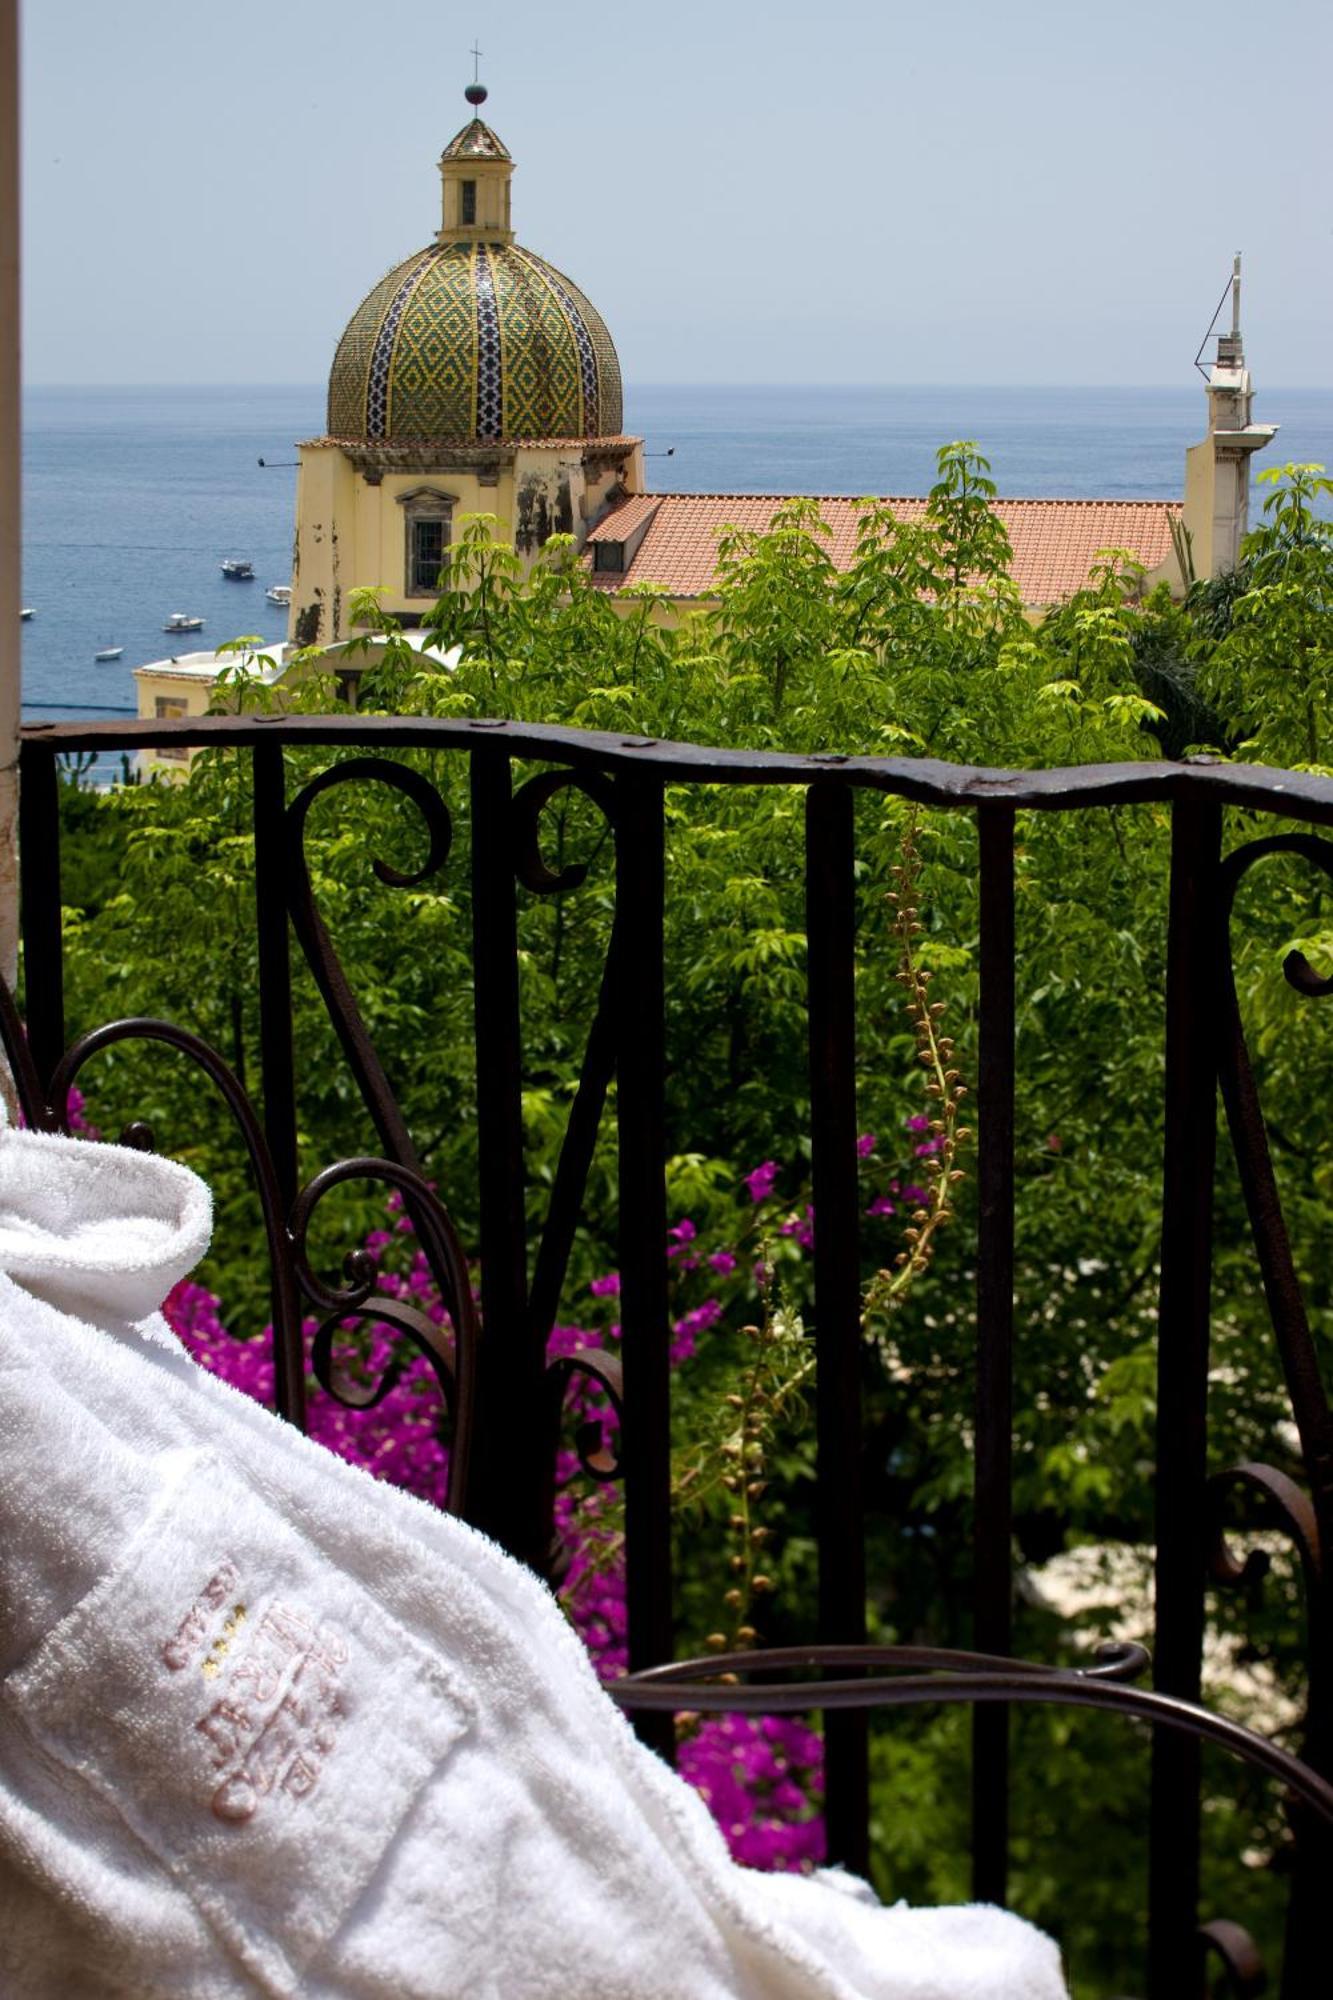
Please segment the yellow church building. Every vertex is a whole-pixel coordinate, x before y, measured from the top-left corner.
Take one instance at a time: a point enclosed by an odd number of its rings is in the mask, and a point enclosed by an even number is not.
[[[553,532],[572,534],[579,547],[616,502],[644,490],[642,440],[623,434],[621,373],[614,346],[600,314],[572,280],[516,241],[511,222],[512,157],[498,136],[475,114],[441,156],[441,223],[434,240],[394,268],[361,302],[338,344],[328,385],[328,435],[300,444],[290,637],[303,645],[346,638],[348,587],[378,584],[384,609],[411,622],[431,606],[454,522],[461,513],[487,512],[509,523],[518,553],[530,559]],[[465,94],[476,112],[487,93],[474,83]]]

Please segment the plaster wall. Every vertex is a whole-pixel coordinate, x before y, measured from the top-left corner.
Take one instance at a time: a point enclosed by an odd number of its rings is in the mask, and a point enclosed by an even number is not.
[[[289,637],[294,643],[331,643],[350,634],[349,599],[353,589],[379,587],[384,610],[409,617],[428,610],[434,595],[408,596],[406,498],[435,493],[451,505],[453,540],[463,514],[496,515],[526,566],[532,562],[551,533],[570,533],[580,547],[614,492],[642,491],[642,449],[638,446],[609,460],[580,446],[519,448],[493,468],[385,471],[377,481],[358,471],[350,456],[336,444],[301,445],[297,492],[297,529]]]
[[[175,673],[141,668],[135,671],[137,713],[140,720],[159,720],[201,716],[208,713],[216,695],[213,675],[189,671]],[[186,776],[197,752],[189,749],[165,750],[144,748],[136,753],[137,767],[141,776],[175,781]]]
[[[1195,575],[1200,578],[1211,577],[1234,567],[1248,529],[1249,497],[1249,461],[1254,445],[1227,444],[1227,431],[1219,431],[1187,450],[1184,513],[1184,524],[1190,536]]]
[[[1195,575],[1201,578],[1210,577],[1214,572],[1214,493],[1216,470],[1213,440],[1210,436],[1186,450],[1186,469],[1183,520],[1189,537]]]
[[[293,643],[329,643],[346,635],[346,587],[358,582],[356,474],[345,454],[334,445],[301,445],[297,489],[297,523],[288,636]]]
[[[356,483],[367,531],[357,545],[358,584],[383,586],[382,607],[393,613],[419,614],[435,602],[435,592],[422,596],[408,596],[406,562],[407,541],[404,496],[426,493],[439,495],[452,505],[451,541],[456,538],[458,518],[464,514],[493,513],[507,523],[512,519],[513,476],[501,468],[494,483],[486,483],[475,473],[448,468],[437,472],[386,473],[378,487],[356,474]]]

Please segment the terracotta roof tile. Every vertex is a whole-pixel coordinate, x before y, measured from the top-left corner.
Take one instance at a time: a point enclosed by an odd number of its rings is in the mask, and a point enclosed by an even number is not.
[[[600,541],[617,542],[625,541],[645,519],[649,519],[668,496],[650,493],[630,496],[618,503],[588,532],[587,543],[595,543]]]
[[[997,499],[994,506],[1009,534],[1013,552],[1013,574],[1024,603],[1035,608],[1060,602],[1087,583],[1097,553],[1104,548],[1126,548],[1151,570],[1164,561],[1171,551],[1171,522],[1182,514],[1179,502],[1154,501]],[[652,510],[656,510],[625,573],[594,572],[596,587],[613,592],[631,583],[653,583],[675,599],[707,596],[715,580],[718,532],[726,525],[763,531],[788,494],[647,494],[629,497],[612,508],[589,534],[589,542],[624,541]],[[845,496],[815,496],[831,533],[825,545],[836,568],[847,569],[854,558],[861,501]],[[921,497],[888,497],[885,502],[903,520],[920,519],[928,503]]]
[[[512,157],[496,133],[478,117],[474,118],[461,129],[445,147],[442,158],[448,160],[463,158],[480,157],[510,161]]]

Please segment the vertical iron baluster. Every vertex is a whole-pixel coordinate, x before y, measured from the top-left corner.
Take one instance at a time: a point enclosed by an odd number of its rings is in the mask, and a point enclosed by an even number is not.
[[[1199,1699],[1204,1618],[1206,1430],[1213,1186],[1216,1148],[1217,878],[1221,841],[1221,810],[1208,802],[1180,801],[1173,806],[1165,1036],[1164,1136],[1156,1458],[1155,1687],[1193,1701]],[[1149,1990],[1154,2000],[1173,2000],[1202,1986],[1201,1951],[1195,1934],[1199,1888],[1199,1746],[1196,1739],[1158,1729],[1153,1740],[1150,1827]]]
[[[299,1184],[292,1028],[292,1002],[284,846],[287,837],[284,758],[280,743],[266,742],[253,749],[256,929],[259,988],[260,1045],[265,1134],[284,1218],[290,1217]],[[306,1429],[305,1357],[294,1273],[290,1267],[286,1273],[272,1273],[275,1290],[274,1331],[275,1404],[277,1411],[302,1430]],[[283,1312],[275,1294],[285,1284],[289,1309]]]
[[[25,741],[20,752],[19,829],[24,1002],[30,1052],[44,1093],[49,1091],[50,1081],[65,1047],[59,797],[59,784],[54,750],[39,742]]]
[[[553,1446],[545,1430],[544,1353],[531,1339],[528,1309],[523,1135],[521,1107],[522,1055],[518,978],[516,885],[511,810],[511,766],[502,750],[474,750],[471,761],[473,931],[482,1319],[478,1346],[471,1475],[462,1510],[469,1521],[488,1532],[516,1557],[543,1572],[550,1558],[551,1524],[542,1502],[550,1487],[541,1459]]]
[[[810,786],[806,807],[806,891],[815,1299],[817,1472],[820,1637],[829,1643],[860,1644],[866,1631],[861,1330],[856,1102],[854,798],[849,787],[828,781]],[[868,1867],[868,1734],[865,1714],[844,1712],[825,1716],[826,1810],[830,1859],[864,1874]]]
[[[628,1652],[631,1671],[670,1659],[673,1653],[671,1513],[669,1334],[666,1250],[664,964],[663,924],[665,881],[663,786],[659,780],[633,778],[617,782],[615,963],[617,1012],[620,1020],[617,1102],[619,1221],[624,1397]],[[673,1742],[670,1717],[645,1715],[636,1718],[637,1733],[667,1755]]]
[[[292,1029],[292,1000],[284,851],[286,831],[285,765],[281,745],[269,741],[253,750],[255,883],[261,1062],[266,1137],[285,1212],[290,1213],[299,1185]]]
[[[980,1011],[978,1074],[978,1181],[979,1213],[974,1498],[974,1626],[977,1649],[1003,1655],[1012,1645],[1012,1492],[1015,1008],[1014,811],[1005,805],[979,807]],[[972,1824],[973,1896],[1000,1905],[1006,1899],[1009,1814],[1009,1711],[999,1707],[978,1709],[973,1713]]]

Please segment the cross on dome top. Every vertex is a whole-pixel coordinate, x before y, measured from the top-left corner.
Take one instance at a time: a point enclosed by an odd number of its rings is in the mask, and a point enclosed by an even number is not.
[[[470,52],[474,59],[474,76],[471,82],[465,89],[465,99],[475,107],[485,102],[488,95],[487,88],[479,82],[479,65],[481,54],[479,47],[475,44]]]

